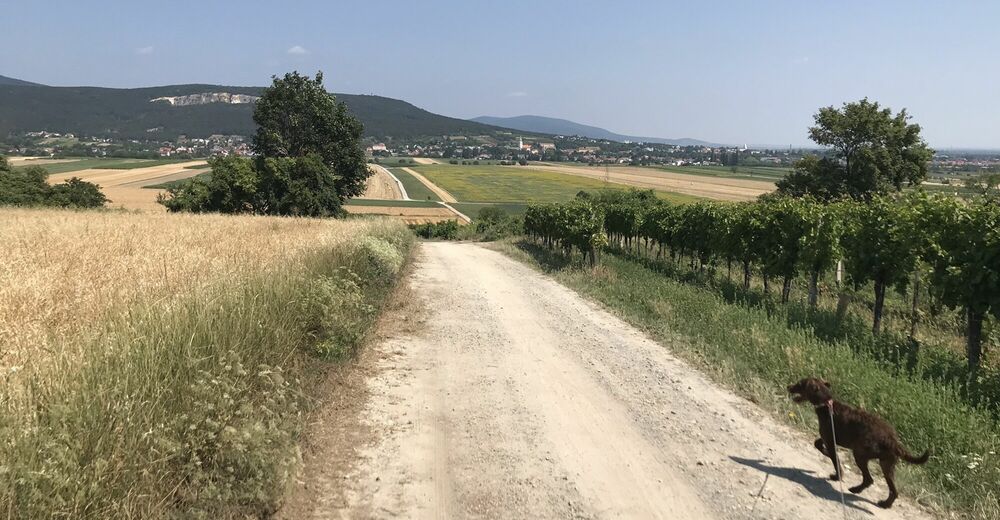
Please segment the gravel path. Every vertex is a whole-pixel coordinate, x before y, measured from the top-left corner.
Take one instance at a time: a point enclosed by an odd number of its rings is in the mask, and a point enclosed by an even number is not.
[[[831,468],[813,448],[811,439],[781,426],[754,405],[722,389],[633,328],[549,278],[501,254],[472,244],[424,243],[410,283],[420,322],[378,342],[364,383],[366,397],[356,416],[362,435],[348,427],[349,416],[329,439],[312,439],[319,449],[307,456],[308,492],[298,492],[283,516],[306,518],[719,518],[841,519],[844,515],[836,485],[825,479]],[[880,481],[862,496],[846,494],[848,518],[924,518],[924,513],[904,499],[887,512],[872,504],[887,494]],[[354,431],[347,438],[361,449],[343,446],[343,431]],[[857,472],[849,469],[847,486],[861,480]]]

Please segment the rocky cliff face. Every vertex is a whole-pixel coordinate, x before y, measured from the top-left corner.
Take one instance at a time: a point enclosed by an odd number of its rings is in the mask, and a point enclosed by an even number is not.
[[[257,96],[248,95],[242,94],[233,94],[222,92],[216,93],[205,93],[182,96],[153,98],[150,102],[166,102],[173,106],[182,106],[201,105],[213,103],[240,104],[255,103],[260,98]]]

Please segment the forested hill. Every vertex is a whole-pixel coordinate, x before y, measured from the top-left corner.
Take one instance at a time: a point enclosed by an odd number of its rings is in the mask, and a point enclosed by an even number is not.
[[[173,139],[180,135],[192,137],[206,137],[213,134],[251,135],[256,129],[251,117],[253,105],[242,101],[248,96],[258,96],[262,87],[239,87],[197,84],[129,89],[117,89],[93,87],[54,87],[18,84],[16,80],[0,83],[0,136],[13,132],[46,131],[101,137],[113,137],[129,139]],[[494,134],[501,129],[480,123],[437,115],[399,100],[376,96],[336,94],[363,123],[368,136],[379,138],[391,137],[408,138],[426,136]],[[214,96],[208,101],[187,103],[185,96],[196,96],[200,94],[232,94],[233,102],[224,96]],[[175,102],[151,100],[168,97],[183,99]]]

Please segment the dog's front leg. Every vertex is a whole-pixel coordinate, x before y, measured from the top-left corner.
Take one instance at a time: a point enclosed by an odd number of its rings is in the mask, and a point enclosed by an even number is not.
[[[827,431],[822,431],[822,437],[816,441],[815,446],[825,455],[830,458],[834,466],[834,473],[829,476],[830,480],[837,481],[842,478],[842,471],[836,447],[831,436]]]

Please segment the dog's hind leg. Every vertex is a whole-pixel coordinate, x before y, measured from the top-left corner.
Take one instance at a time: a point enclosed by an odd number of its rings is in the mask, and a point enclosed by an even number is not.
[[[849,488],[852,493],[859,494],[873,484],[873,479],[870,472],[869,465],[870,459],[861,457],[858,453],[854,454],[855,461],[863,476],[863,480],[859,485]]]
[[[889,489],[889,495],[886,500],[878,502],[878,506],[887,509],[891,507],[898,495],[894,480],[894,470],[897,461],[895,455],[888,455],[882,457],[880,460],[880,465]]]

